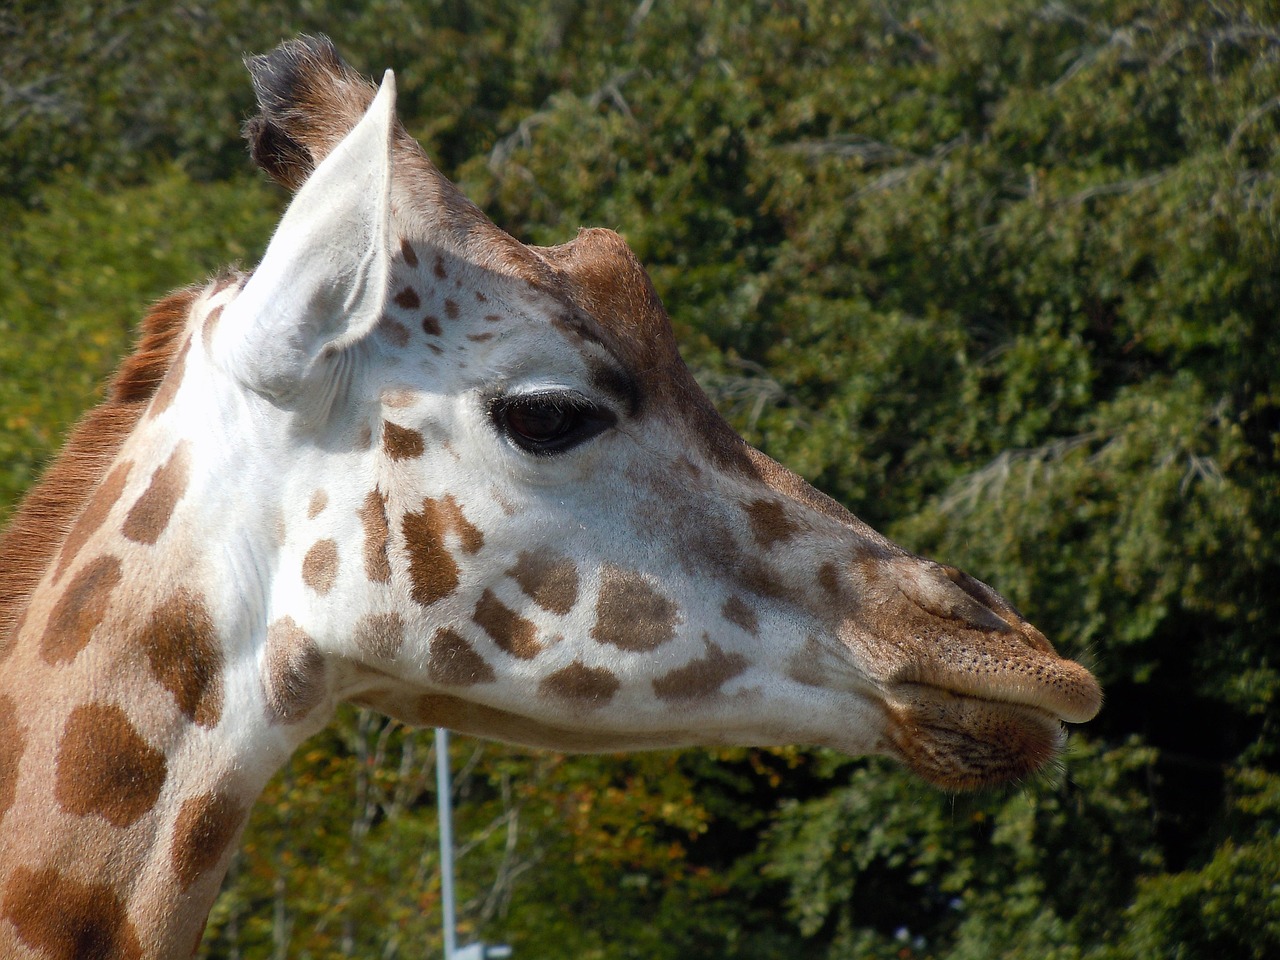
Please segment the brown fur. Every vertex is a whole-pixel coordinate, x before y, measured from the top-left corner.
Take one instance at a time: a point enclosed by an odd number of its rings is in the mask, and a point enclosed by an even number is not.
[[[86,883],[62,875],[54,868],[36,870],[20,865],[11,875],[3,894],[0,913],[11,922],[21,940],[51,960],[82,960],[86,958],[120,960],[140,960],[143,952],[138,936],[128,917],[125,903],[109,883]]]
[[[140,419],[170,367],[200,288],[192,287],[175,292],[155,305],[142,323],[142,335],[135,352],[123,362],[111,382],[105,401],[84,416],[72,433],[61,454],[19,505],[0,542],[0,642],[7,638],[30,595],[57,552],[73,521],[82,511],[99,481]]]
[[[103,555],[95,558],[81,569],[60,596],[51,613],[41,641],[41,652],[45,662],[54,665],[71,662],[89,642],[94,632],[107,614],[113,593],[121,580],[121,563],[114,555]]]
[[[324,699],[326,692],[327,670],[324,659],[313,639],[288,615],[269,625],[264,665],[263,682],[269,715],[273,721],[286,724],[300,723]]]
[[[541,646],[536,625],[504,605],[491,590],[485,589],[476,605],[473,618],[502,650],[518,658],[527,660],[532,659],[540,652]]]
[[[493,669],[474,649],[464,637],[455,631],[447,628],[437,630],[432,640],[428,670],[429,675],[434,682],[451,686],[466,686],[478,683],[492,682],[495,678]]]
[[[603,667],[595,668],[587,666],[578,660],[571,664],[545,677],[538,686],[540,695],[579,703],[586,706],[597,707],[607,704],[621,686],[620,682],[612,672]]]
[[[505,572],[518,583],[523,592],[542,608],[556,614],[567,615],[577,603],[579,583],[576,567],[567,557],[543,551],[537,553],[521,551],[514,567]]]
[[[25,736],[17,715],[17,706],[13,698],[7,695],[0,695],[0,820],[2,820],[12,804],[16,793],[19,763],[25,749]]]
[[[640,574],[606,564],[601,573],[601,586],[596,607],[596,621],[590,633],[595,640],[633,652],[651,651],[675,638],[678,615],[678,608],[671,600],[660,593]]]
[[[216,727],[222,715],[224,656],[216,626],[202,597],[185,589],[179,589],[153,610],[132,638],[132,646],[146,652],[154,678],[172,694],[177,705],[188,719],[206,728]]]
[[[747,658],[737,653],[726,653],[704,635],[706,655],[653,680],[652,684],[655,694],[665,702],[685,702],[702,700],[718,694],[724,683],[746,670],[749,665]]]
[[[171,856],[175,873],[184,892],[204,873],[210,870],[220,861],[235,838],[247,812],[237,799],[221,793],[207,793],[184,800],[175,823],[171,845]]]
[[[90,703],[75,707],[66,723],[59,744],[54,794],[63,810],[79,816],[97,815],[118,827],[129,827],[155,806],[169,772],[165,755],[149,744],[123,710],[118,705]]]

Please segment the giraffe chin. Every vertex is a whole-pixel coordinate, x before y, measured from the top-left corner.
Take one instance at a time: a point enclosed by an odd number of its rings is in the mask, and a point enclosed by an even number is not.
[[[1066,731],[1059,717],[1033,706],[982,699],[932,686],[905,684],[897,686],[886,699],[888,752],[924,780],[944,790],[961,791],[980,789],[1023,779],[1057,758],[1065,745]]]

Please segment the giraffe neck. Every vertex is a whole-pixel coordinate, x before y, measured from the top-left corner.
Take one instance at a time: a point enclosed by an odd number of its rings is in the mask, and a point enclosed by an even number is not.
[[[202,479],[198,464],[216,444],[216,429],[205,428],[205,440],[175,432],[167,415],[174,387],[162,385],[96,485],[78,500],[85,505],[59,546],[43,549],[49,561],[0,652],[0,956],[172,957],[194,950],[250,807],[268,779],[326,712],[300,709],[320,705],[309,673],[297,670],[298,649],[279,650],[275,692],[259,678],[266,634],[260,556],[271,549],[271,524],[248,502],[230,509]],[[175,384],[198,329],[188,329],[168,375]],[[210,537],[208,510],[223,514],[222,536]]]
[[[38,590],[0,678],[0,735],[5,753],[0,807],[0,937],[0,956],[23,956],[16,944],[62,956],[77,955],[88,944],[110,947],[102,956],[184,956],[196,943],[253,800],[290,749],[268,726],[263,696],[257,685],[240,681],[256,669],[243,652],[225,642],[225,629],[195,586],[179,582],[152,592],[141,587],[152,570],[138,561],[102,553],[70,566],[56,588]]]

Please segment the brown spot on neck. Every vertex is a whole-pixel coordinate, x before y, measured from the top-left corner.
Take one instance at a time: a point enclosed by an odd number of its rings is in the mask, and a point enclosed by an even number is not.
[[[506,572],[520,587],[523,592],[542,608],[552,613],[564,615],[570,612],[577,602],[579,584],[576,565],[568,558],[552,553],[523,551],[518,555],[517,564]]]
[[[536,625],[505,606],[492,591],[485,589],[477,603],[473,616],[474,621],[481,626],[500,648],[515,657],[528,660],[536,656],[541,649]]]
[[[821,565],[818,572],[818,582],[828,600],[834,602],[841,601],[845,592],[842,586],[839,571],[835,564],[829,561]]]
[[[394,300],[397,306],[407,310],[416,310],[420,305],[420,300],[416,291],[411,287],[405,287],[395,295]]]
[[[182,891],[186,891],[201,876],[216,867],[227,853],[245,818],[247,811],[238,800],[223,793],[206,793],[186,799],[182,804],[175,821],[170,850],[172,865]]]
[[[405,627],[401,615],[395,612],[383,614],[366,614],[357,622],[354,637],[357,647],[364,652],[378,659],[387,660],[393,659],[399,652],[403,644]]]
[[[212,354],[213,346],[213,338],[219,321],[225,308],[225,304],[219,304],[208,313],[201,326],[201,339],[206,355]]]
[[[417,254],[414,248],[408,239],[402,238],[400,244],[401,255],[406,265],[413,268],[417,267],[419,262]]]
[[[133,464],[130,460],[116,465],[97,488],[63,544],[54,573],[54,582],[60,579],[67,566],[79,553],[91,537],[102,525],[123,492]]]
[[[308,504],[307,515],[308,519],[313,519],[325,510],[328,502],[328,497],[326,492],[322,489],[317,489],[313,494]]]
[[[824,688],[831,682],[831,675],[825,666],[828,660],[828,655],[822,644],[811,634],[806,639],[801,649],[790,657],[787,664],[787,676],[802,686]]]
[[[757,635],[759,627],[758,618],[755,610],[739,597],[731,595],[722,606],[721,613],[726,620],[740,627],[753,635]]]
[[[174,359],[168,371],[160,385],[150,405],[149,416],[154,418],[159,416],[168,409],[179,390],[185,373],[185,362],[192,343],[192,337],[187,337]],[[221,306],[214,313],[220,313]]]
[[[25,737],[23,728],[18,720],[16,704],[12,697],[0,694],[0,823],[13,803],[16,792],[20,761],[25,750]]]
[[[224,656],[215,625],[202,599],[188,590],[179,589],[153,610],[133,639],[135,645],[146,652],[153,676],[172,694],[178,707],[186,718],[206,728],[213,728],[219,723],[222,709]]]
[[[417,401],[419,394],[411,388],[405,387],[389,388],[382,392],[380,399],[384,406],[395,409],[400,409],[412,406]]]
[[[155,305],[142,322],[140,339],[134,353],[122,362],[110,386],[107,400],[88,414],[78,425],[55,463],[22,503],[0,544],[0,634],[14,598],[26,598],[61,543],[57,534],[83,508],[94,487],[115,458],[123,442],[133,430],[172,365],[193,307],[202,294],[201,288],[193,287],[174,292]],[[236,276],[228,274],[218,279],[213,286],[223,285]]]
[[[590,635],[597,641],[635,652],[653,650],[674,638],[678,609],[672,601],[655,590],[644,577],[638,573],[607,565],[602,570],[600,591],[596,607],[596,620]]]
[[[121,579],[121,563],[115,556],[102,556],[90,562],[80,569],[65,589],[52,610],[41,641],[41,654],[45,661],[52,665],[70,662],[89,642],[95,629],[106,616],[110,606],[112,595]]]
[[[66,723],[58,747],[54,794],[61,807],[69,813],[80,816],[98,815],[116,827],[129,827],[154,807],[167,776],[167,764],[163,754],[146,742],[122,709],[115,705],[87,704],[73,709]]]
[[[20,939],[47,960],[141,960],[143,953],[136,931],[128,917],[124,901],[110,883],[84,883],[63,875],[53,868],[34,869],[19,865],[10,875],[4,890],[0,913],[11,922]]]
[[[147,489],[128,512],[122,530],[125,537],[138,543],[150,545],[156,543],[170,521],[177,503],[185,492],[188,484],[189,458],[186,441],[182,441],[172,453],[166,463],[156,470]]]

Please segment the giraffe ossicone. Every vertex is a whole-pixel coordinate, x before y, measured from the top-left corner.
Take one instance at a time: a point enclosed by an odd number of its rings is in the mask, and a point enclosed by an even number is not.
[[[230,273],[167,298],[145,321],[142,341],[0,540],[0,955],[33,956],[167,957],[191,951],[199,936],[249,809],[273,771],[347,699],[417,724],[569,751],[733,744],[822,744],[850,753],[886,753],[945,789],[964,789],[1024,776],[1060,752],[1064,722],[1085,722],[1100,708],[1100,688],[989,587],[956,570],[909,554],[741,440],[717,414],[680,359],[668,318],[645,272],[616,233],[588,229],[560,247],[528,247],[501,231],[444,179],[395,120],[392,75],[375,91],[321,38],[302,38],[248,61],[261,111],[246,128],[255,162],[297,194],[253,275]]]

